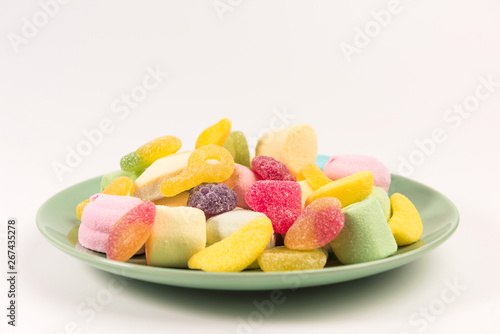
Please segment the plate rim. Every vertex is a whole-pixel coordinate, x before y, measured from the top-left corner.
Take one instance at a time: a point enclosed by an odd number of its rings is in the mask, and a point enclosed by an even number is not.
[[[41,205],[36,214],[36,225],[41,234],[53,245],[65,253],[101,270],[128,277],[161,284],[191,288],[230,290],[260,290],[275,289],[272,283],[269,288],[259,286],[255,289],[248,287],[240,288],[229,286],[221,286],[213,287],[206,285],[175,283],[146,279],[141,275],[172,275],[178,278],[198,278],[209,277],[213,279],[244,278],[248,279],[263,278],[282,278],[286,276],[296,276],[301,274],[318,276],[331,275],[342,273],[347,274],[365,270],[365,273],[358,273],[355,278],[343,279],[326,283],[303,285],[303,287],[339,283],[373,275],[405,265],[421,257],[441,245],[452,236],[459,226],[460,216],[458,209],[452,201],[440,192],[429,186],[406,177],[391,173],[391,179],[401,179],[400,181],[410,182],[437,194],[448,203],[451,211],[445,211],[453,216],[450,222],[438,230],[446,229],[439,238],[414,250],[382,259],[368,262],[331,267],[315,270],[310,270],[283,272],[246,271],[234,273],[221,273],[179,268],[171,268],[157,267],[131,263],[115,261],[82,252],[58,240],[45,230],[46,223],[42,222],[45,211],[54,200],[65,192],[89,182],[98,182],[103,176],[94,177],[67,187],[54,194]],[[366,273],[367,269],[374,270],[374,272]],[[135,271],[140,275],[131,275]]]

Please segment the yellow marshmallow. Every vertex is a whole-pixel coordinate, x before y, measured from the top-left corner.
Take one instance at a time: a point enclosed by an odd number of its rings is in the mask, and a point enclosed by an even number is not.
[[[320,249],[308,250],[294,250],[283,247],[277,247],[271,249],[265,250],[259,258],[258,261],[260,268],[265,272],[288,271],[306,270],[317,269],[321,269],[325,266],[327,259],[326,253]]]

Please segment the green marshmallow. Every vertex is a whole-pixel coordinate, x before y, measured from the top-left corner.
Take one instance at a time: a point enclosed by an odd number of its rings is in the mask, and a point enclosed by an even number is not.
[[[128,172],[121,170],[117,170],[119,171],[114,171],[106,174],[102,177],[100,185],[101,191],[100,189],[101,192],[109,186],[109,184],[119,177],[124,176],[129,177],[133,183],[143,172],[142,170],[138,172]]]
[[[248,146],[247,141],[242,131],[234,131],[230,133],[228,138],[224,144],[224,148],[228,150],[236,161],[234,162],[247,167],[250,167],[250,155]]]
[[[366,199],[371,198],[375,198],[379,203],[383,211],[387,221],[391,218],[391,208],[390,199],[387,193],[383,188],[379,187],[374,187],[372,193],[369,194]]]
[[[330,242],[330,246],[340,262],[344,264],[352,264],[372,261],[382,259],[394,254],[397,250],[397,245],[387,222],[386,217],[378,201],[374,198],[369,198],[345,207],[342,211],[345,217],[344,226],[337,237]]]

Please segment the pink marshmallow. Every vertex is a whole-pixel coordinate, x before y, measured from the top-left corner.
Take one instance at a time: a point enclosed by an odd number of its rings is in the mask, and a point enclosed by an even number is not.
[[[83,211],[78,236],[79,243],[86,248],[99,252],[105,253],[107,248],[107,243],[110,232],[115,223],[127,212],[134,207],[142,203],[140,199],[134,197],[100,194],[95,194],[92,198]]]
[[[251,169],[245,166],[236,163],[235,166],[238,172],[238,181],[236,185],[232,190],[236,192],[238,199],[237,207],[240,207],[246,209],[251,209],[246,202],[245,197],[245,192],[249,189],[251,185],[260,179],[256,173]]]
[[[338,155],[336,156],[332,156],[323,169],[324,174],[330,179],[335,180],[348,176],[361,171],[369,171],[373,173],[374,179],[374,186],[381,187],[387,192],[391,182],[391,175],[387,167],[373,157],[360,155]]]

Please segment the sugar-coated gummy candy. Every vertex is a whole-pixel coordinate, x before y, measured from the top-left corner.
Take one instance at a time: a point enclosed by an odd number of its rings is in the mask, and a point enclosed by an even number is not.
[[[143,170],[151,165],[152,163],[161,158],[178,151],[182,145],[181,141],[177,137],[171,136],[162,136],[151,141],[139,147],[136,151],[126,155],[121,158],[120,165],[121,169],[124,171],[134,172]]]
[[[333,180],[340,179],[361,171],[369,171],[373,173],[374,181],[374,185],[383,188],[387,193],[391,182],[391,175],[389,169],[383,164],[375,158],[370,156],[356,155],[339,155],[331,157],[324,167],[323,170],[326,176]]]
[[[113,181],[102,192],[103,194],[112,195],[127,196],[130,192],[133,183],[130,178],[129,178],[125,176],[121,176]]]
[[[382,188],[374,186],[372,192],[365,198],[367,199],[372,197],[378,200],[384,213],[386,217],[386,218],[388,222],[391,216],[391,206],[390,199],[386,191]]]
[[[250,210],[237,209],[214,216],[208,219],[206,224],[207,230],[207,247],[226,238],[237,232],[241,228],[255,218],[260,217],[265,217],[264,213],[257,212]],[[275,247],[276,239],[275,233],[273,233],[265,249],[267,249]],[[257,261],[254,261],[247,269],[255,269],[259,268]]]
[[[189,260],[188,264],[190,269],[199,269],[211,272],[238,272],[243,270],[253,263],[263,252],[271,237],[273,232],[273,228],[270,220],[266,217],[257,217],[245,225],[236,232],[227,238],[208,247],[192,256]]]
[[[259,256],[258,261],[260,268],[265,272],[295,271],[321,269],[326,265],[327,257],[327,253],[320,249],[306,250],[292,250],[285,247],[278,247],[270,249],[264,250],[264,252]]]
[[[240,175],[239,176],[239,171],[236,167],[236,163],[235,162],[235,167],[233,170],[233,172],[230,177],[226,180],[221,183],[225,184],[229,189],[233,189],[236,186],[239,181]]]
[[[316,199],[322,197],[335,197],[339,199],[343,208],[349,205],[360,201],[366,198],[373,190],[373,175],[371,172],[363,171],[364,172],[359,172],[338,180],[331,182],[316,190],[309,197],[306,202],[306,206]]]
[[[188,160],[188,165],[177,175],[164,181],[161,185],[160,189],[162,194],[167,197],[172,197],[182,192],[190,189],[202,183],[217,183],[225,181],[232,175],[234,168],[234,159],[227,150],[220,146],[210,144],[200,147],[192,152]]]
[[[346,207],[342,211],[344,215],[344,226],[338,236],[330,242],[330,246],[340,262],[344,264],[350,264],[373,261],[385,258],[393,254],[397,251],[397,245],[395,241],[379,202],[374,198],[369,198]]]
[[[299,184],[301,188],[302,196],[302,208],[304,208],[306,203],[307,199],[314,191],[311,187],[307,181],[303,180],[304,181],[298,181]]]
[[[86,206],[90,201],[90,198],[79,203],[76,208],[76,215],[79,220],[81,220],[81,217],[83,213],[83,211]]]
[[[316,164],[308,164],[301,170],[297,176],[298,180],[306,180],[313,189],[316,190],[329,183],[333,181],[327,177]]]
[[[411,201],[405,196],[399,193],[396,193],[391,196],[390,200],[392,211],[392,215],[389,221],[389,226],[398,245],[399,246],[409,245],[419,240],[423,231],[423,226],[421,218],[417,210]]]
[[[297,181],[280,181],[264,180],[255,182],[247,191],[245,197],[246,201],[251,208],[255,211],[261,212],[271,219],[275,233],[286,233],[301,213],[302,207],[302,203],[301,188]]]
[[[225,118],[217,123],[205,129],[198,137],[196,141],[195,148],[197,149],[203,146],[212,144],[219,146],[223,146],[225,142],[229,136],[231,131],[231,123],[229,119]]]
[[[230,189],[223,183],[213,183],[209,184],[201,184],[192,189],[187,202],[187,206],[198,208],[208,215],[216,215],[233,210],[236,206],[238,199],[236,193]]]
[[[156,213],[156,208],[153,202],[143,202],[130,210],[121,217],[113,226],[109,235],[106,254],[108,259],[124,262],[131,258],[145,243],[152,231]]]
[[[256,156],[264,155],[265,156],[270,156],[283,163],[288,167],[293,175],[296,176],[300,170],[310,163],[314,163],[316,159],[318,147],[316,131],[310,126],[303,124],[299,124],[285,127],[267,132],[259,138],[256,148]]]
[[[310,250],[325,246],[336,237],[344,226],[344,216],[341,210],[341,204],[338,199],[331,197],[324,197],[315,200],[303,211],[295,222],[290,228],[286,234],[284,241],[284,245],[289,249],[304,250]]]
[[[230,152],[234,159],[235,163],[248,167],[250,167],[250,155],[248,146],[246,138],[242,131],[232,131],[227,139],[224,144],[224,148],[225,148]]]
[[[188,259],[198,252],[205,249],[206,241],[206,224],[205,215],[201,210],[190,207],[175,207],[157,206],[156,216],[152,233],[146,242],[146,259],[148,265],[163,267],[188,268]]]
[[[126,176],[127,177],[133,182],[143,173],[143,171],[131,172],[126,172],[122,170],[118,170],[118,171],[109,172],[102,177],[100,185],[100,191],[102,192],[116,179],[122,176]]]
[[[297,181],[296,177],[292,175],[292,174],[288,168],[285,164],[269,156],[257,156],[252,159],[251,163],[254,171],[264,180],[289,181]]]

